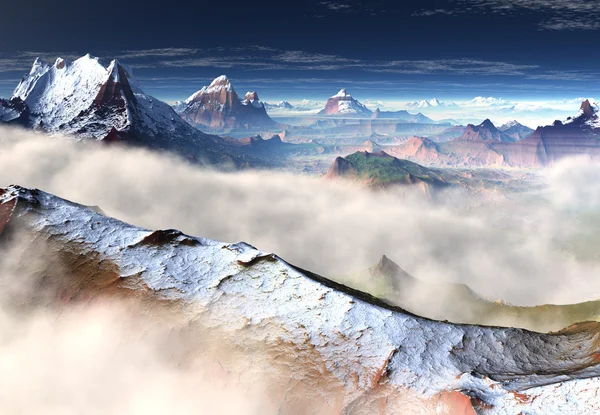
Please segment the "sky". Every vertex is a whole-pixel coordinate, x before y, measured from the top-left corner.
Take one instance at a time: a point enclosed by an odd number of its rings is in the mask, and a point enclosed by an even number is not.
[[[390,101],[409,101],[434,97],[450,100],[468,100],[480,96],[529,101],[600,96],[600,56],[597,52],[600,29],[600,0],[453,0],[295,1],[265,2],[260,0],[240,2],[177,1],[159,2],[124,0],[113,3],[83,2],[79,0],[30,0],[25,8],[18,2],[4,2],[0,19],[3,34],[0,38],[0,96],[9,96],[23,74],[27,72],[36,56],[52,61],[59,56],[73,59],[86,53],[100,57],[106,64],[112,57],[131,67],[145,92],[170,102],[187,97],[218,75],[227,74],[238,91],[257,90],[263,100],[326,99],[344,86],[357,98]]]

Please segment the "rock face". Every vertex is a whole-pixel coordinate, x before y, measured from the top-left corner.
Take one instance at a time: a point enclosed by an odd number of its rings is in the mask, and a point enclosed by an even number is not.
[[[324,109],[323,109],[317,114],[328,116],[340,116],[363,117],[370,118],[374,113],[364,105],[347,93],[346,89],[343,89],[335,95],[329,98]]]
[[[499,130],[489,119],[485,119],[481,124],[477,125],[469,124],[461,137],[456,138],[457,141],[489,142],[511,142],[518,141],[510,134]]]
[[[355,153],[343,158],[337,157],[332,166],[325,177],[328,179],[337,179],[341,178],[359,181],[370,186],[379,187],[403,184],[404,185],[416,185],[444,186],[447,184],[437,172],[410,161],[396,158],[383,151],[372,153],[365,151]]]
[[[105,216],[93,209],[72,203],[40,191],[11,186],[0,191],[0,227],[5,244],[17,232],[25,232],[33,240],[43,240],[59,252],[79,258],[76,268],[57,277],[62,279],[77,273],[77,286],[67,282],[43,302],[86,303],[92,298],[104,295],[117,295],[159,299],[163,302],[176,302],[191,315],[204,320],[207,325],[238,336],[252,336],[281,349],[281,356],[305,356],[290,362],[305,371],[312,367],[312,387],[328,399],[330,391],[320,380],[327,377],[336,381],[342,399],[329,401],[337,413],[399,413],[398,399],[407,392],[457,404],[462,413],[499,414],[597,413],[600,409],[597,396],[600,385],[598,350],[600,327],[594,323],[581,324],[555,334],[539,334],[522,330],[452,324],[425,319],[388,305],[372,297],[293,266],[273,254],[262,252],[244,243],[230,244],[188,236],[176,231],[151,231],[135,227]],[[97,273],[99,264],[110,271],[102,279]]]
[[[428,152],[420,151],[423,147],[411,141],[389,150],[393,155],[423,163],[469,167],[482,166],[540,167],[550,165],[563,158],[583,155],[596,159],[600,159],[600,119],[598,115],[598,105],[585,100],[577,116],[570,118],[565,122],[555,121],[553,125],[538,128],[528,136],[529,129],[515,122],[509,123],[498,130],[488,119],[479,125],[468,125],[461,137],[442,143],[435,143],[435,150],[431,145]]]
[[[208,127],[221,130],[226,129],[240,129],[273,128],[278,125],[267,114],[266,109],[256,92],[249,92],[245,95],[243,100],[240,99],[227,77],[223,75],[213,80],[211,84],[199,90],[182,103],[176,105],[175,108],[182,118],[192,125],[198,127]]]
[[[537,128],[533,134],[514,145],[499,146],[498,150],[504,153],[508,164],[522,166],[543,166],[552,164],[558,160],[571,156],[585,155],[595,158],[600,158],[600,120],[598,114],[598,105],[587,100],[582,103],[580,111],[574,118],[570,118],[565,122],[555,121],[553,125]]]
[[[66,134],[85,139],[119,141],[132,145],[171,151],[196,162],[205,163],[216,163],[223,162],[240,164],[244,162],[231,154],[224,148],[225,142],[218,137],[201,133],[182,120],[169,105],[143,93],[135,79],[127,68],[114,59],[106,69],[96,58],[86,55],[72,62],[60,58],[52,65],[39,59],[35,61],[30,72],[20,82],[9,101],[0,101],[0,122],[10,122],[50,133]]]
[[[9,100],[7,100],[0,98],[0,122],[9,124],[22,125],[26,124],[29,116],[29,112],[26,104],[19,98],[12,98]]]

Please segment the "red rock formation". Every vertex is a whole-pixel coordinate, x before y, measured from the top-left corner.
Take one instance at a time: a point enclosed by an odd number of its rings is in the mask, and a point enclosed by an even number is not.
[[[256,92],[250,92],[245,95],[244,100],[241,100],[226,76],[219,76],[208,87],[204,87],[187,99],[179,111],[180,115],[193,126],[203,126],[218,129],[234,129],[271,128],[278,125],[268,115]]]

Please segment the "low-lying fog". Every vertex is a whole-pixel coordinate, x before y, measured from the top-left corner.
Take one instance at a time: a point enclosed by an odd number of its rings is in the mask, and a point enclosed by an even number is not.
[[[416,278],[433,281],[444,280],[464,283],[490,299],[501,299],[517,304],[568,303],[600,298],[600,264],[596,250],[600,237],[600,165],[581,159],[565,161],[539,174],[547,183],[547,190],[500,197],[498,191],[471,196],[459,189],[449,192],[434,202],[418,193],[413,194],[402,191],[373,192],[350,184],[330,183],[320,178],[269,172],[224,173],[204,170],[163,154],[43,137],[34,133],[2,128],[0,132],[0,183],[35,187],[79,203],[98,206],[109,215],[133,224],[153,229],[176,228],[189,234],[229,242],[245,241],[262,250],[274,252],[294,264],[326,276],[337,276],[369,267],[384,253]]]

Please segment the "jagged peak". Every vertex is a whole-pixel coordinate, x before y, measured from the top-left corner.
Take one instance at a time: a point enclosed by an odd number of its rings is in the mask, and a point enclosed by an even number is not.
[[[342,88],[337,94],[331,97],[332,98],[351,98],[351,96],[347,91],[345,88]]]
[[[594,116],[598,110],[596,106],[591,103],[589,99],[587,99],[581,103],[580,111],[584,114],[583,115],[590,117]]]
[[[74,63],[84,63],[99,64],[99,58],[91,55],[91,54],[88,53],[83,56],[75,60]]]
[[[230,92],[235,93],[234,89],[226,75],[221,75],[213,80],[208,86],[205,86],[190,96],[184,103],[189,104],[197,100],[201,96],[206,94],[219,93],[223,90],[225,90],[229,93]]]
[[[225,75],[221,75],[213,80],[210,84],[209,87],[222,86],[226,86],[231,84],[227,76]]]
[[[33,63],[32,67],[29,73],[30,76],[34,76],[47,71],[51,66],[49,63],[40,57],[36,57],[36,58]]]
[[[258,95],[257,92],[253,91],[250,91],[246,93],[244,98],[245,100],[254,101],[258,101],[260,100]]]
[[[482,123],[478,125],[478,127],[495,128],[496,128],[495,126],[490,119],[485,119]]]
[[[501,127],[506,128],[511,128],[517,126],[523,126],[517,120],[513,120],[506,123]]]
[[[119,67],[120,67],[119,63],[117,59],[113,59],[107,68],[107,71],[109,75],[109,79],[111,79],[116,82],[120,81]]]

